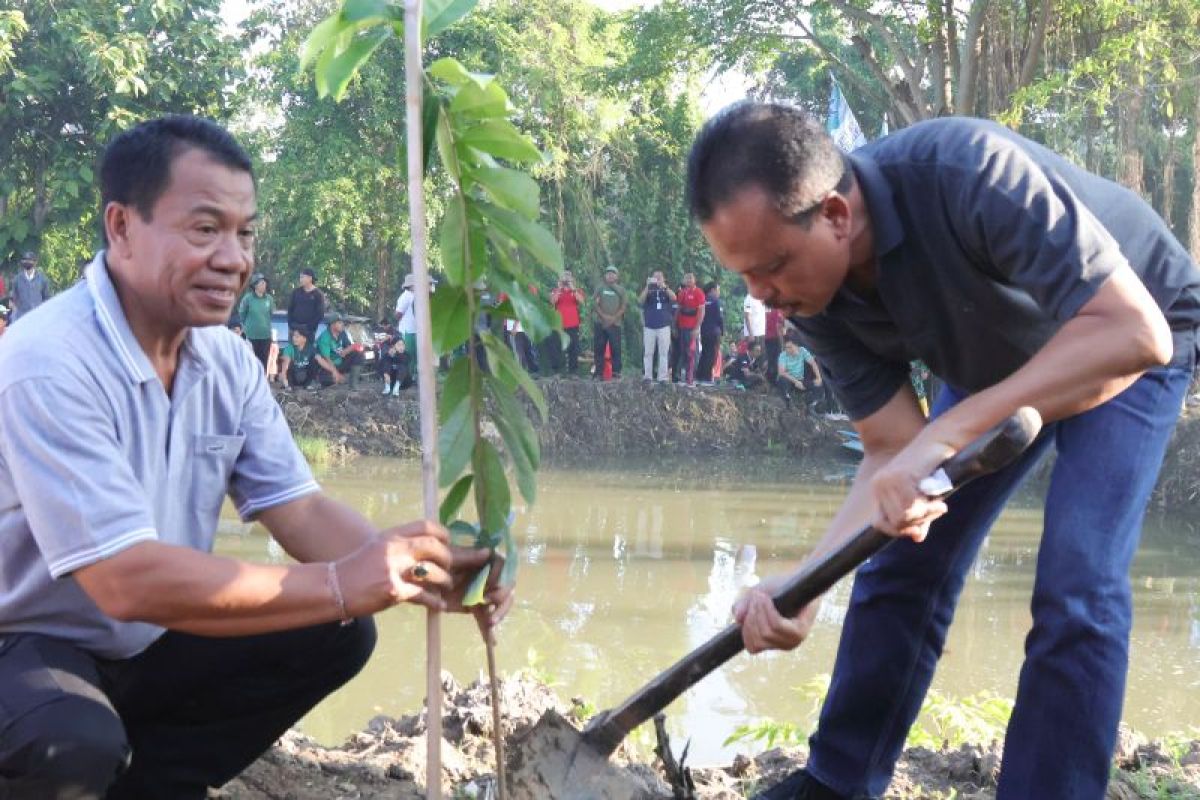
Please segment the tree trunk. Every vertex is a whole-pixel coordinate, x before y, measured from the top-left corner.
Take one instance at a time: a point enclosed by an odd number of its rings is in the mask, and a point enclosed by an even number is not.
[[[1133,88],[1129,103],[1125,108],[1117,107],[1121,149],[1118,168],[1118,182],[1142,196],[1146,196],[1144,181],[1144,161],[1138,136],[1144,102],[1144,92],[1139,88]]]
[[[385,242],[379,245],[377,252],[377,275],[375,283],[374,314],[372,320],[376,321],[389,318],[388,309],[390,295],[389,288],[390,278],[392,274],[392,248]]]
[[[958,95],[955,105],[955,113],[962,115],[973,115],[978,96],[983,24],[989,0],[975,0],[970,10],[963,37],[964,51],[958,89]]]
[[[1173,227],[1172,222],[1174,204],[1175,182],[1175,174],[1178,157],[1178,150],[1175,126],[1171,124],[1166,130],[1167,146],[1163,169],[1162,190],[1160,205],[1160,213],[1169,228]]]
[[[1014,90],[1020,90],[1032,82],[1040,60],[1051,10],[1051,0],[1041,0],[1040,7],[1024,53],[1020,74]]]
[[[1200,132],[1195,132],[1193,136],[1193,183],[1191,203],[1191,211],[1189,219],[1189,248],[1193,259],[1200,261]],[[1192,117],[1193,121],[1200,120],[1200,92],[1197,92]]]
[[[41,233],[49,210],[49,203],[47,195],[46,178],[46,169],[40,166],[35,181],[35,198],[33,214],[34,233]]]

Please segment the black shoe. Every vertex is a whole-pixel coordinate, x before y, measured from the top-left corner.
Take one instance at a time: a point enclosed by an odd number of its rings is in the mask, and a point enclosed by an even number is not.
[[[842,796],[824,786],[813,778],[805,771],[801,770],[793,773],[779,783],[754,797],[753,800],[845,800]]]

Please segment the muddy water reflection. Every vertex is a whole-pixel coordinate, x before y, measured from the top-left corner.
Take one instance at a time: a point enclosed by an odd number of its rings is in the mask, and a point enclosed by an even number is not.
[[[791,565],[814,543],[843,496],[847,465],[760,461],[728,465],[624,464],[549,467],[542,472],[539,505],[518,520],[523,560],[518,605],[502,629],[499,662],[504,673],[531,667],[555,683],[563,696],[582,695],[601,708],[614,704],[727,623],[732,600],[742,585]],[[1133,573],[1137,609],[1125,719],[1147,734],[1162,734],[1200,724],[1200,549],[1180,520],[1151,519]],[[1039,523],[1036,499],[1030,498],[1006,512],[973,569],[933,688],[954,698],[986,690],[1013,697],[1026,629]],[[693,761],[700,764],[726,754],[721,744],[737,724],[765,717],[811,725],[814,701],[801,687],[831,670],[849,583],[835,589],[810,640],[795,653],[738,658],[669,709],[673,729],[691,734]],[[423,700],[423,617],[406,607],[382,615],[379,651],[361,676],[304,720],[306,731],[332,744],[379,713],[393,715],[415,710]],[[392,460],[361,460],[320,477],[325,488],[382,524],[414,518],[419,510],[419,464]],[[474,678],[486,661],[471,623],[455,618],[446,622],[444,664],[461,682]],[[282,558],[257,526],[241,526],[227,509],[219,549],[250,558]]]

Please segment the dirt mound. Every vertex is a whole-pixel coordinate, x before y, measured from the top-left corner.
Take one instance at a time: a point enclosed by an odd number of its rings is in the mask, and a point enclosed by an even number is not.
[[[239,777],[216,794],[228,800],[414,800],[424,797],[425,760],[424,755],[424,712],[395,719],[380,716],[338,748],[324,748],[299,733],[291,732]],[[447,676],[444,682],[443,794],[455,798],[494,798],[490,700],[486,685],[476,682],[463,689]],[[998,743],[932,751],[920,748],[905,752],[887,797],[896,800],[950,798],[981,800],[993,798],[1001,757]],[[1108,796],[1111,800],[1134,800],[1138,798],[1200,798],[1200,740],[1170,749],[1160,743],[1149,743],[1123,730]],[[731,800],[753,796],[805,764],[805,753],[798,749],[774,749],[752,758],[740,755],[729,765],[692,769],[696,800]],[[569,715],[583,706],[580,700],[572,707],[562,702],[550,688],[525,676],[501,682],[505,737],[510,754],[515,743],[547,709]],[[655,765],[628,761],[628,754],[620,749],[613,760],[646,789],[646,797],[669,799],[675,796]]]

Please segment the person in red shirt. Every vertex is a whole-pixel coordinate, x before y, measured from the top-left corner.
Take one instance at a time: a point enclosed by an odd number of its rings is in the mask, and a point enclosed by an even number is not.
[[[567,374],[572,376],[576,375],[579,349],[580,308],[585,299],[585,293],[575,285],[573,274],[570,270],[564,270],[559,283],[551,292],[550,299],[560,315],[563,331],[568,335],[568,345],[566,351]],[[557,372],[562,368],[562,348],[551,346],[549,350],[552,369]]]
[[[770,308],[766,314],[765,342],[767,366],[767,383],[772,386],[776,385],[778,374],[778,361],[782,348],[786,318],[783,312],[775,308]]]
[[[704,317],[706,297],[703,291],[697,286],[694,273],[688,272],[683,277],[683,286],[677,297],[678,308],[676,318],[680,336],[679,345],[681,358],[686,365],[685,378],[688,386],[694,386],[696,357],[695,350],[695,341]]]

